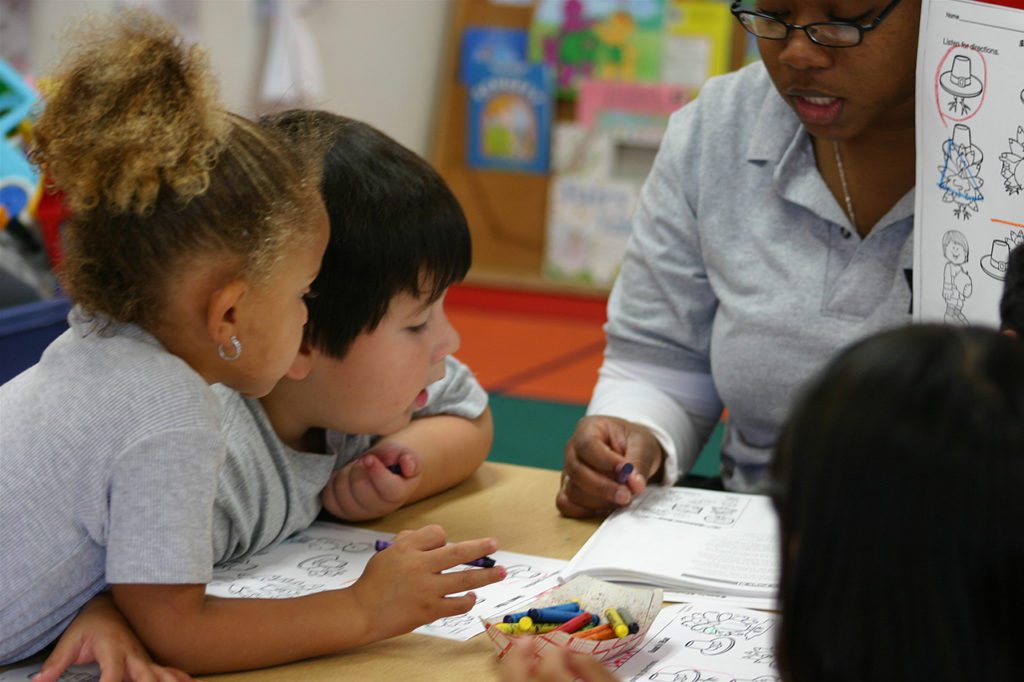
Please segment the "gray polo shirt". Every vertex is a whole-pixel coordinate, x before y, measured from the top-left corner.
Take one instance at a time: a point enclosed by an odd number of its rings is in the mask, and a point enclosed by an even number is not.
[[[334,471],[348,463],[372,444],[372,436],[327,431],[328,454],[301,452],[288,447],[277,436],[259,400],[245,398],[225,386],[215,386],[214,390],[223,402],[223,428],[227,441],[227,456],[220,474],[213,520],[213,558],[217,564],[246,558],[281,541],[293,533],[306,528],[315,520],[321,509],[320,494]],[[414,414],[414,418],[443,414],[475,419],[487,408],[487,395],[468,368],[454,357],[447,357],[445,378],[428,386],[428,403]]]
[[[605,363],[588,412],[614,415],[651,425],[668,453],[669,483],[691,466],[722,403],[730,413],[722,451],[724,483],[734,490],[763,490],[774,445],[798,390],[839,348],[882,329],[910,323],[913,207],[913,190],[903,197],[862,240],[825,184],[817,168],[811,139],[759,62],[705,84],[698,99],[674,114],[640,199],[625,260],[609,301]]]

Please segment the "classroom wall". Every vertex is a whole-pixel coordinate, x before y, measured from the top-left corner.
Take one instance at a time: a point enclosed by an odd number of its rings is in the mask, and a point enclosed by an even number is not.
[[[316,39],[325,74],[326,98],[314,105],[370,122],[422,155],[428,155],[434,134],[434,122],[452,0],[314,0],[304,15]],[[200,41],[208,51],[220,81],[224,101],[231,109],[250,114],[273,108],[256,101],[269,31],[255,0],[183,0],[197,2]],[[114,0],[33,0],[31,9],[32,61],[38,74],[52,67],[62,52],[57,36],[73,17],[88,11],[106,12],[116,5]]]

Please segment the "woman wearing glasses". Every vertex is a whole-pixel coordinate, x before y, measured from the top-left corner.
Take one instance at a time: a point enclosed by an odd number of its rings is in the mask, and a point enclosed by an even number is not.
[[[827,362],[836,349],[878,330],[910,322],[914,177],[914,81],[920,3],[916,0],[760,0],[732,4],[733,15],[757,39],[763,61],[707,83],[697,100],[674,114],[638,206],[631,241],[610,301],[605,360],[587,413],[567,445],[558,508],[567,516],[601,515],[627,503],[651,480],[672,484],[687,472],[726,407],[730,415],[722,448],[722,484],[733,491],[764,491],[773,448],[796,389]],[[633,474],[621,475],[626,463],[636,466]]]

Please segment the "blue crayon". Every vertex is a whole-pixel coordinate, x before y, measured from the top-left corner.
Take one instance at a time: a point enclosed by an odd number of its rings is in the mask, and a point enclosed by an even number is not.
[[[555,609],[542,608],[538,609],[529,609],[528,616],[536,623],[561,623],[572,619],[579,615],[577,612],[561,609]]]
[[[634,464],[626,462],[621,468],[616,475],[615,479],[617,483],[622,484],[626,483],[630,474],[634,471]]]
[[[490,557],[484,556],[470,562],[464,562],[463,565],[486,568],[490,568],[496,565],[496,561]],[[391,546],[393,542],[382,540],[377,540],[375,543],[375,551],[381,551]]]
[[[402,475],[402,471],[401,467],[399,463],[395,463],[386,467],[391,473],[398,475]]]
[[[578,601],[574,601],[566,603],[543,607],[545,609],[551,609],[568,611],[577,614],[581,611],[580,605]],[[521,618],[530,616],[530,610],[503,616],[503,622],[508,623],[513,623],[518,622]]]

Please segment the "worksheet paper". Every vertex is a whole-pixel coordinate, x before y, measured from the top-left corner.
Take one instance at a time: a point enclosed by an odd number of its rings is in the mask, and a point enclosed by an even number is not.
[[[961,325],[973,324],[998,325],[998,303],[1001,296],[1009,252],[1024,241],[1024,10],[977,1],[951,0],[923,0],[918,57],[917,86],[917,167],[915,221],[914,311],[916,320]]]
[[[565,580],[582,574],[605,580],[658,586],[667,590],[772,600],[777,592],[779,566],[777,516],[768,497],[679,487],[649,489],[628,506],[613,513],[600,527],[569,563],[562,575]]]
[[[618,679],[636,682],[640,680],[662,682],[781,682],[774,651],[774,639],[779,619],[779,615],[734,608],[724,608],[717,602],[696,602],[666,607],[660,612],[648,632],[643,645],[614,672]]]
[[[332,523],[316,522],[307,529],[290,537],[277,546],[259,553],[248,559],[222,566],[214,571],[213,580],[207,585],[207,595],[228,598],[291,598],[349,586],[357,580],[374,554],[376,540],[392,540],[392,535]],[[478,601],[469,613],[442,619],[416,629],[417,633],[463,641],[485,631],[481,621],[512,611],[521,603],[526,603],[559,584],[558,575],[566,565],[565,561],[510,552],[498,551],[491,555],[507,572],[506,580],[474,590]],[[477,570],[470,567],[458,567],[450,570]]]

